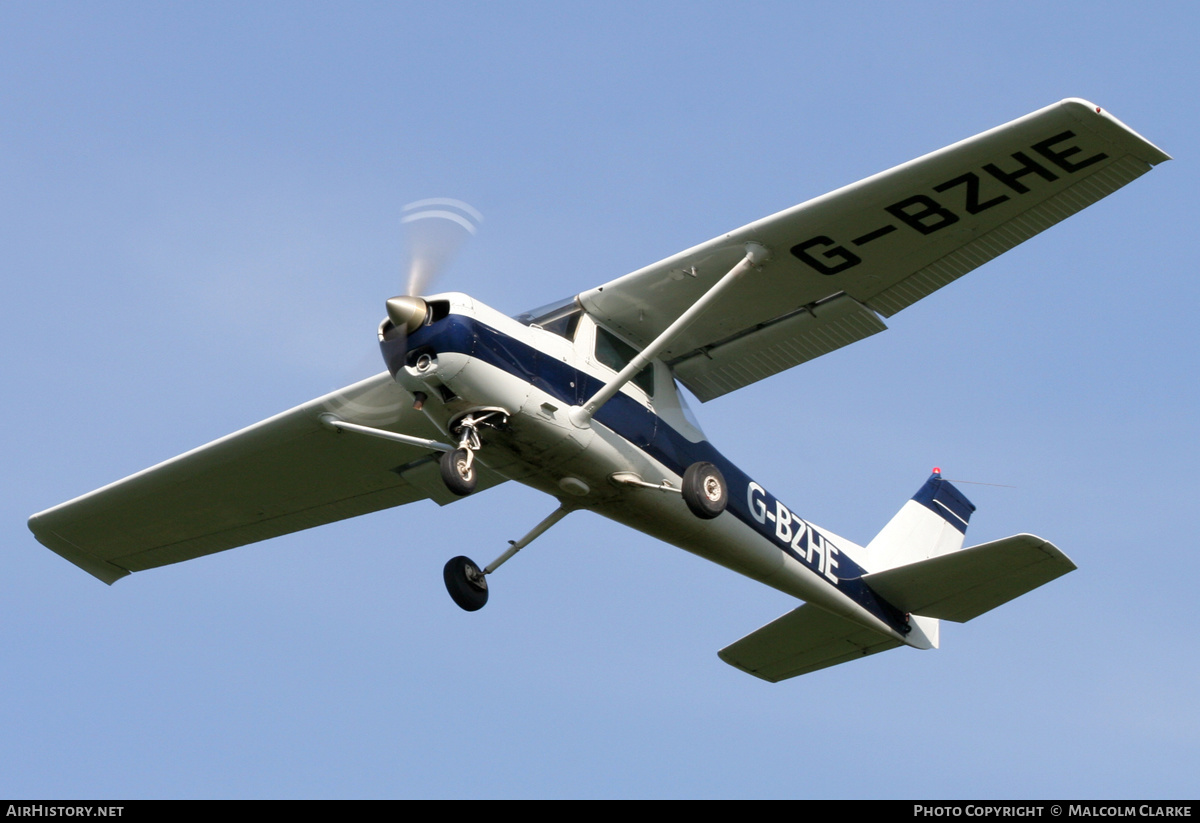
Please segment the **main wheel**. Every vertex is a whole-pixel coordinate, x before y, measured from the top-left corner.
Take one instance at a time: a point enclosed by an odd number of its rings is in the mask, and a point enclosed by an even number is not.
[[[457,556],[448,561],[444,568],[444,581],[449,594],[456,604],[464,610],[469,611],[480,610],[488,601],[488,589],[485,575],[474,562],[464,556]]]
[[[442,480],[450,491],[459,496],[466,496],[471,494],[476,488],[478,477],[468,451],[464,449],[457,449],[449,452],[444,452],[440,460],[440,472]]]
[[[705,462],[697,462],[686,468],[682,481],[682,497],[693,514],[702,519],[712,519],[720,515],[726,508],[728,501],[727,487],[724,478],[715,465]]]

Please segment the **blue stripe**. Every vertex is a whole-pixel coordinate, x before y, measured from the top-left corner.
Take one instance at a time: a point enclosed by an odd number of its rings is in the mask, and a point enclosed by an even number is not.
[[[748,496],[751,478],[718,452],[707,440],[693,444],[653,412],[620,391],[596,412],[594,419],[631,442],[679,476],[694,462],[704,461],[716,465],[723,474],[731,493],[727,511],[776,547],[820,575],[819,556],[810,547],[811,532],[806,532],[795,547],[778,537],[772,519],[760,524],[751,511]],[[555,357],[549,356],[466,315],[451,315],[408,336],[408,351],[426,347],[436,352],[455,352],[475,357],[529,383],[566,404],[581,405],[604,385],[603,381],[581,371]],[[905,615],[872,591],[861,579],[866,571],[839,549],[836,583],[825,578],[843,594],[902,634],[909,630]],[[764,490],[762,500],[772,514],[782,503]]]
[[[934,472],[912,499],[928,508],[951,524],[961,533],[965,533],[971,514],[976,508],[963,494],[947,480],[942,479],[940,473]]]

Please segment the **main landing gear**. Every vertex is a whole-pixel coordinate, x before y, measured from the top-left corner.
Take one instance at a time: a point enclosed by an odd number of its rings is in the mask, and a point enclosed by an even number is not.
[[[466,556],[453,557],[444,567],[444,580],[448,593],[458,606],[467,611],[478,611],[488,600],[487,576],[568,514],[572,509],[560,506],[518,541],[511,541],[508,550],[482,570]],[[696,517],[707,520],[718,517],[727,507],[729,497],[727,484],[718,468],[710,462],[697,462],[686,468],[679,490],[667,484],[656,485],[645,482],[632,473],[619,473],[611,477],[613,481],[622,484],[680,493],[689,509]],[[470,493],[456,491],[455,483],[468,483],[473,491],[475,478],[471,451],[465,447],[444,454],[441,463],[443,479],[451,490],[458,494]]]
[[[485,574],[475,563],[465,556],[457,556],[447,562],[444,568],[444,582],[451,597],[458,606],[466,611],[478,611],[488,602],[488,588]]]
[[[680,493],[692,514],[699,518],[707,520],[717,518],[728,506],[728,487],[722,474],[716,466],[707,462],[697,462],[687,467],[682,477],[681,488],[676,488],[667,481],[657,484],[646,482],[634,472],[619,472],[610,476],[611,481],[617,484],[635,486],[665,492]]]
[[[697,462],[687,468],[682,478],[681,491],[684,501],[695,516],[702,519],[713,519],[720,515],[728,505],[728,490],[723,476],[716,466],[707,462]]]
[[[509,548],[500,556],[485,568],[481,569],[467,557],[461,556],[453,558],[444,566],[444,579],[447,590],[456,604],[466,611],[477,611],[486,604],[488,597],[488,588],[485,575],[493,572],[522,549],[568,514],[572,510],[564,506],[560,506],[518,541],[510,541]]]

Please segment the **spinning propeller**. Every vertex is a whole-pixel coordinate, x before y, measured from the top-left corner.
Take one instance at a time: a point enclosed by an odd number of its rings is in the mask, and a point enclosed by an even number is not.
[[[406,204],[401,222],[405,228],[409,258],[405,276],[406,292],[387,301],[387,313],[394,326],[389,335],[409,334],[421,326],[427,317],[428,306],[421,296],[448,265],[452,258],[468,237],[474,234],[483,218],[480,212],[463,201],[447,198],[432,198]]]
[[[477,226],[483,219],[480,212],[463,201],[447,198],[432,198],[406,204],[401,222],[406,231],[409,260],[405,274],[406,293],[386,300],[386,311],[392,326],[381,330],[384,359],[393,376],[407,357],[407,336],[422,326],[429,316],[429,306],[422,296],[446,267],[467,238],[475,233]]]

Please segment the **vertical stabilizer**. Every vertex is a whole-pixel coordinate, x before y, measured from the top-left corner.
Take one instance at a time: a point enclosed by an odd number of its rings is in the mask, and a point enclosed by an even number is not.
[[[962,548],[969,519],[976,507],[936,469],[927,481],[867,546],[864,567],[870,572],[882,571],[958,551]]]

